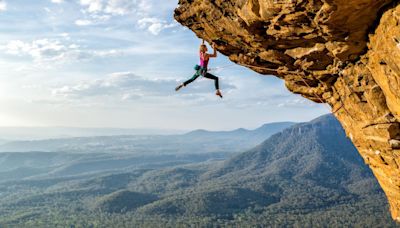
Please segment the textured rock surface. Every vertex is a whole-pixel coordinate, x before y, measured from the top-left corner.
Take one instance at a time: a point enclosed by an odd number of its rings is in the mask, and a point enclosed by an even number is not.
[[[271,74],[285,80],[288,89],[316,102],[327,103],[332,107],[332,111],[345,128],[346,132],[358,149],[365,162],[370,166],[386,194],[390,204],[393,218],[400,222],[400,8],[399,1],[379,0],[207,0],[180,0],[175,13],[176,20],[194,31],[198,37],[217,44],[217,49],[236,63],[243,65],[262,74]]]

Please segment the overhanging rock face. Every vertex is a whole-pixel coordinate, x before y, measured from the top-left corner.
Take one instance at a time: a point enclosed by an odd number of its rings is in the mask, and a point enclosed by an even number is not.
[[[175,13],[176,20],[193,31],[199,37],[217,45],[217,49],[236,63],[246,66],[253,70],[266,75],[274,75],[284,80],[288,89],[316,102],[329,103],[334,114],[342,124],[346,132],[376,176],[389,201],[393,218],[400,222],[400,5],[399,1],[378,0],[214,0],[180,0]]]

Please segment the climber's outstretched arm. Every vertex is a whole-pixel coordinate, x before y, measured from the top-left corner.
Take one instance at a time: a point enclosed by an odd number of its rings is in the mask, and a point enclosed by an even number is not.
[[[217,57],[217,51],[215,47],[215,44],[212,44],[213,50],[213,54],[208,54],[208,57],[213,58]]]

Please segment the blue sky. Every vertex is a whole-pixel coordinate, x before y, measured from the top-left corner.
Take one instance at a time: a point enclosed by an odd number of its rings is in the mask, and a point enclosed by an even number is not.
[[[198,62],[198,46],[200,42],[191,31],[182,27],[173,20],[173,10],[178,2],[174,0],[36,0],[0,0],[0,126],[52,126],[97,127],[152,128],[192,129],[199,128],[218,130],[242,127],[253,128],[267,122],[284,121],[306,121],[328,112],[326,106],[315,104],[286,90],[283,81],[271,76],[262,76],[248,69],[237,66],[214,71],[220,77],[223,96],[222,100],[214,94],[213,82],[206,79],[200,79],[177,93],[174,90],[175,86],[193,74],[193,65]],[[210,64],[210,68],[232,64],[225,56],[219,55],[218,59],[213,59]]]

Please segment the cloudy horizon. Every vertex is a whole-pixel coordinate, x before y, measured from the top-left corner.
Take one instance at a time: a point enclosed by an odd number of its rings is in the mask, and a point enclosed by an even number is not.
[[[241,66],[234,66],[214,72],[220,77],[223,100],[214,95],[213,82],[206,79],[200,79],[178,92],[174,91],[174,87],[193,74],[193,65],[198,62],[197,50],[200,42],[191,31],[179,25],[173,18],[173,11],[178,1],[134,0],[39,0],[34,3],[21,0],[0,0],[0,80],[0,104],[2,108],[0,115],[0,126],[52,126],[75,127],[177,129],[187,130],[194,129],[225,130],[242,127],[252,129],[269,122],[288,121],[300,122],[309,120],[329,112],[326,107],[290,93],[285,87],[283,81],[271,76],[263,76]],[[226,56],[221,55],[216,59],[211,60],[210,68],[232,64]]]

